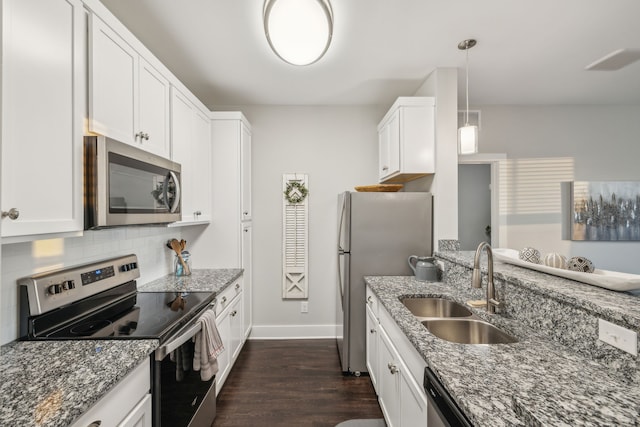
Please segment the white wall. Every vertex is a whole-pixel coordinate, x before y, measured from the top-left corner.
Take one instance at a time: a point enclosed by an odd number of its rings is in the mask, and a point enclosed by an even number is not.
[[[252,126],[253,270],[254,325],[251,337],[335,337],[337,287],[336,283],[337,195],[356,186],[377,183],[377,124],[389,107],[352,106],[318,107],[294,106],[247,106],[238,108],[246,115]],[[306,173],[309,177],[309,284],[308,313],[300,313],[300,300],[285,300],[281,298],[282,274],[281,243],[282,205],[282,173]]]
[[[19,321],[18,316],[18,292],[17,279],[36,273],[90,262],[133,253],[138,256],[141,276],[137,283],[143,283],[153,280],[171,272],[173,268],[173,252],[164,246],[170,238],[181,239],[182,230],[178,228],[152,227],[124,227],[113,229],[86,231],[83,237],[43,240],[31,242],[2,245],[0,300],[2,304],[0,311],[0,346],[18,338]]]
[[[506,228],[508,247],[515,249],[533,245],[544,253],[554,251],[569,256],[583,255],[592,260],[598,268],[640,274],[639,254],[640,242],[574,242],[561,240],[559,182],[565,180],[602,181],[640,181],[640,106],[480,106],[482,121],[478,149],[482,153],[506,153],[508,160],[506,166],[507,188],[500,188],[507,198],[502,200],[500,211],[507,224]]]
[[[442,239],[458,239],[458,178],[457,169],[458,165],[457,142],[457,68],[438,68],[428,76],[426,80],[413,96],[436,96],[436,171],[434,176],[424,178],[408,183],[404,189],[408,191],[430,191],[434,197],[434,249],[438,249],[438,241]]]

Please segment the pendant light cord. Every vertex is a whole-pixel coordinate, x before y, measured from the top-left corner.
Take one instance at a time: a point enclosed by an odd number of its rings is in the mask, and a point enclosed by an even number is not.
[[[468,126],[469,124],[468,120],[469,116],[469,60],[468,62],[469,49],[468,42],[465,50],[466,54],[466,109],[465,122],[465,126]]]

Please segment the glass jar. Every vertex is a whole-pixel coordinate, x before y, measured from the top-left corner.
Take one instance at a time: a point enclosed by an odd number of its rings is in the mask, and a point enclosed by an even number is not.
[[[176,254],[174,261],[174,271],[176,276],[187,276],[191,275],[191,266],[190,253],[187,251],[183,251],[181,254],[184,264],[180,260]]]

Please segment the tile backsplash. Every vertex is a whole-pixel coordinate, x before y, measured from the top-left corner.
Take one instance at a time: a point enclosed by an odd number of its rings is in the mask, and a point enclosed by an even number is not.
[[[82,264],[108,258],[132,253],[138,256],[141,276],[138,283],[145,283],[172,272],[174,252],[166,247],[167,240],[173,238],[182,239],[182,228],[169,228],[156,226],[142,227],[135,226],[91,231],[86,231],[82,237],[52,239],[3,245],[0,292],[0,346],[18,338],[18,292],[16,279],[45,271]]]

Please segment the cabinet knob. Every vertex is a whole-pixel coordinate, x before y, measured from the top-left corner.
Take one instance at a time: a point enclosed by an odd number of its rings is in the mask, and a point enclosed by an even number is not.
[[[370,295],[367,299],[367,303],[372,304],[373,302],[372,298]]]
[[[370,328],[370,333],[372,334],[376,332],[376,329],[372,328],[371,330]]]
[[[144,134],[144,139],[147,140],[149,140],[149,134],[147,133]]]
[[[386,171],[390,168],[388,166],[384,166],[382,169],[384,171]]]
[[[19,216],[20,213],[18,209],[14,208],[12,208],[8,211],[2,211],[1,216],[4,220],[5,217],[7,217],[12,220],[16,220]]]
[[[244,216],[248,215],[248,213],[246,210],[244,213],[243,211],[243,215],[246,215]]]
[[[194,214],[195,216],[199,216],[201,215],[201,211],[195,211]]]
[[[399,371],[396,365],[390,362],[389,364],[388,362],[388,368],[390,372],[392,375],[398,373]]]
[[[238,290],[240,289],[240,285],[238,282],[235,286],[235,289]]]
[[[222,304],[226,303],[227,299],[225,295],[223,298],[222,296],[221,302]]]
[[[235,317],[237,313],[237,312],[238,311],[234,310],[229,314],[233,317]]]

